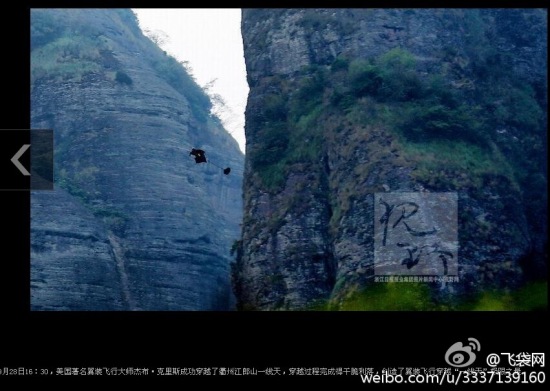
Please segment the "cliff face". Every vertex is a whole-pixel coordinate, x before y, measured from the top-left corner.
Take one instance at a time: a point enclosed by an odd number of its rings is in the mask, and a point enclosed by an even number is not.
[[[429,282],[433,301],[462,297],[493,288],[514,289],[546,271],[546,182],[547,23],[545,10],[443,10],[353,9],[307,10],[243,10],[242,29],[250,92],[246,114],[247,151],[244,180],[244,218],[242,236],[234,274],[235,289],[240,309],[296,309],[327,301],[337,306],[350,294],[369,286],[374,280],[374,265],[376,193],[456,193],[458,197],[458,283]],[[428,210],[427,221],[433,220]]]
[[[238,235],[242,213],[241,182],[243,158],[236,143],[215,118],[209,115],[210,101],[176,60],[168,56],[141,33],[134,15],[130,10],[32,10],[32,67],[31,120],[33,128],[50,128],[54,130],[56,187],[54,192],[33,192],[31,210],[31,304],[33,310],[225,310],[234,306],[229,279],[229,249]],[[189,154],[191,147],[204,149],[209,160],[216,165],[230,166],[234,171],[227,176],[211,163],[197,165]]]

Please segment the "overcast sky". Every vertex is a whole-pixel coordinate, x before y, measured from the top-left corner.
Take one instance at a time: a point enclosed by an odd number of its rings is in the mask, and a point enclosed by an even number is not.
[[[182,61],[188,61],[193,71],[194,76],[199,85],[203,86],[215,79],[210,91],[221,96],[227,105],[226,109],[219,115],[225,127],[237,141],[242,151],[245,152],[244,121],[244,113],[248,92],[241,34],[240,29],[241,9],[134,9],[138,17],[142,30],[148,30],[165,42],[160,46],[170,54]]]

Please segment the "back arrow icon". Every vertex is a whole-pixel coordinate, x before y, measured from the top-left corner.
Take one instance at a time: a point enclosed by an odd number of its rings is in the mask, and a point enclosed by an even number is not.
[[[31,175],[26,169],[19,161],[18,159],[22,156],[31,145],[29,144],[24,144],[18,151],[11,159],[11,161],[19,170],[24,176],[29,176]]]

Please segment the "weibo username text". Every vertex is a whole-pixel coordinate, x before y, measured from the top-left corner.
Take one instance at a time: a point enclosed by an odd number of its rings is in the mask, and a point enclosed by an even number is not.
[[[457,370],[446,369],[438,373],[420,372],[403,374],[399,373],[384,371],[381,373],[364,373],[359,375],[363,384],[431,384],[448,385],[471,384],[541,384],[545,382],[545,372],[541,371],[522,371],[518,369],[497,371],[493,369],[479,369]]]

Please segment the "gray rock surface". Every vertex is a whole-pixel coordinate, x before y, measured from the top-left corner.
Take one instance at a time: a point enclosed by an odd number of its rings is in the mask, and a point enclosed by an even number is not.
[[[54,128],[55,142],[56,190],[52,192],[36,192],[32,193],[31,258],[32,310],[58,309],[87,310],[119,309],[130,310],[226,310],[234,307],[229,276],[229,251],[238,234],[242,214],[241,185],[243,156],[236,143],[217,121],[208,115],[208,99],[177,64],[141,33],[130,10],[35,10],[32,15],[35,21],[43,18],[73,32],[75,39],[82,37],[91,40],[87,48],[65,56],[66,62],[81,68],[63,68],[62,54],[48,46],[60,42],[55,36],[44,45],[33,49],[32,128]],[[196,165],[189,152],[192,147],[203,148],[211,163]],[[53,69],[41,67],[43,59],[50,52],[59,57]],[[124,72],[131,80],[130,84],[117,81],[115,72]],[[212,164],[231,167],[233,171],[228,177]],[[85,61],[95,64],[85,71]]]
[[[531,207],[535,197],[528,181],[521,188],[511,176],[448,171],[444,164],[432,174],[444,179],[438,182],[429,178],[418,179],[418,165],[407,160],[390,122],[372,121],[368,98],[363,98],[364,110],[351,119],[351,114],[325,110],[319,125],[323,130],[318,155],[312,160],[278,166],[275,158],[272,170],[284,170],[283,186],[274,190],[265,185],[262,178],[270,174],[256,169],[250,157],[261,149],[268,134],[265,129],[285,129],[290,134],[300,130],[288,121],[276,128],[270,122],[265,103],[275,94],[284,102],[291,102],[299,87],[312,79],[315,69],[326,69],[325,78],[336,77],[329,66],[338,58],[372,59],[399,47],[414,55],[418,77],[442,74],[450,89],[457,91],[465,105],[475,103],[483,77],[476,64],[478,57],[491,50],[498,61],[503,61],[515,80],[542,86],[541,96],[546,96],[547,46],[547,22],[544,10],[365,9],[252,9],[243,11],[242,29],[250,92],[246,116],[247,155],[244,182],[244,221],[241,247],[234,275],[239,308],[268,310],[304,308],[320,301],[338,302],[349,294],[373,282],[374,232],[374,192],[405,192],[454,191],[458,193],[459,255],[459,284],[431,284],[436,297],[462,296],[494,287],[512,289],[536,275],[545,275],[546,206]],[[491,165],[502,166],[512,161],[497,156],[541,156],[537,179],[546,184],[545,157],[546,134],[527,135],[515,129],[494,140]],[[293,148],[307,148],[308,135],[304,134],[299,145],[284,147],[287,154]],[[332,85],[325,80],[324,102],[329,101]],[[465,184],[470,177],[479,180],[476,185]],[[396,107],[387,106],[389,113]]]
[[[129,310],[128,302],[124,297],[127,287],[122,282],[121,276],[126,272],[118,264],[105,227],[95,217],[91,212],[63,190],[51,191],[32,194],[32,212],[31,223],[32,229],[31,252],[32,259],[31,278],[31,301],[33,309],[52,310],[81,310],[85,308],[84,302],[89,309],[104,310]]]

